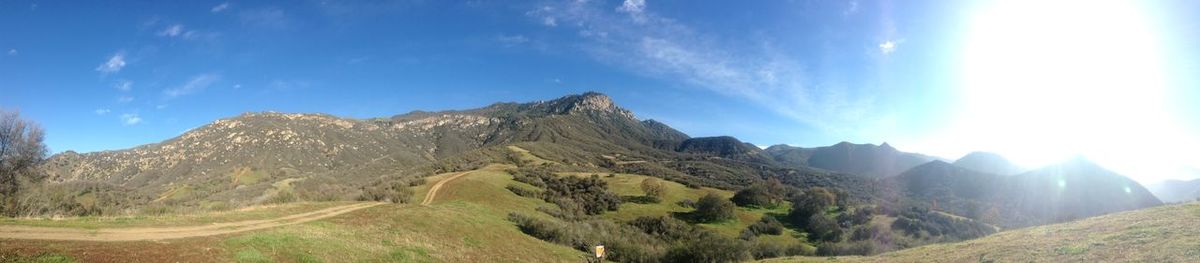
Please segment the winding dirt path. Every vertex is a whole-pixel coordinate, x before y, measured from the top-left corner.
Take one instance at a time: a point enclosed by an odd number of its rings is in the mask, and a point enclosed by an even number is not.
[[[0,238],[5,239],[71,240],[84,241],[133,241],[174,239],[217,235],[242,232],[308,222],[323,219],[382,204],[383,203],[358,203],[334,207],[272,219],[252,220],[195,226],[131,228],[107,228],[93,229],[17,226],[0,226]]]
[[[440,190],[443,186],[445,184],[453,180],[463,176],[471,172],[462,172],[450,176],[445,179],[441,180],[434,184],[426,194],[425,198],[420,204],[426,206],[430,205],[436,196],[438,190]]]

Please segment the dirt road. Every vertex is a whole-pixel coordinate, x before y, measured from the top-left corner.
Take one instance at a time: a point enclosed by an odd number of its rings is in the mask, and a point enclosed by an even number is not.
[[[430,205],[436,196],[438,190],[440,190],[443,185],[453,180],[470,173],[471,172],[461,172],[450,176],[445,179],[441,180],[434,184],[426,194],[424,199],[421,204],[426,206]]]
[[[198,226],[164,227],[134,228],[110,228],[90,229],[22,226],[0,226],[0,238],[17,239],[62,240],[97,241],[129,241],[174,239],[235,233],[268,228],[302,223],[327,218],[378,205],[383,203],[357,203],[272,219],[240,221],[238,222],[220,223]]]

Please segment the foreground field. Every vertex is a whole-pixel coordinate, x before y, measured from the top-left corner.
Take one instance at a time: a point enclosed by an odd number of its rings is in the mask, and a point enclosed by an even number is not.
[[[534,212],[540,201],[518,197],[503,188],[512,180],[502,166],[493,166],[465,174],[443,184],[429,205],[405,204],[389,204],[372,206],[336,216],[313,221],[247,232],[201,237],[152,241],[107,242],[0,239],[0,261],[73,262],[128,262],[132,259],[142,259],[146,261],[213,262],[478,262],[572,262],[581,260],[585,254],[568,248],[547,243],[525,235],[505,219],[509,211]],[[444,174],[429,178],[429,183],[416,189],[414,198],[423,198],[437,182],[458,174]],[[62,227],[79,229],[80,220],[39,221],[38,225],[50,225],[62,221]],[[220,218],[228,214],[215,214],[208,218],[193,221],[230,221]],[[162,222],[155,219],[137,219],[147,222]]]
[[[984,238],[956,243],[930,245],[892,252],[870,257],[801,257],[764,260],[768,262],[1195,262],[1200,259],[1200,203],[1165,206],[1089,218],[1072,222],[1004,231]]]

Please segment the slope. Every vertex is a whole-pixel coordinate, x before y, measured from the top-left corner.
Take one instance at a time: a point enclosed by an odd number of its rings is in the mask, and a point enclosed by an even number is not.
[[[1200,250],[1194,245],[1200,242],[1200,203],[1187,203],[1105,215],[1071,222],[1012,230],[973,240],[955,243],[929,245],[887,253],[871,257],[785,258],[764,260],[764,262],[996,262],[1191,262],[1200,257]]]

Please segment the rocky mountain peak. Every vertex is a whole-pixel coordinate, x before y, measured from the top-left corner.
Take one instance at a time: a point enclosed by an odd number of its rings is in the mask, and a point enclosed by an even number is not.
[[[548,102],[538,103],[548,107],[551,113],[562,114],[582,113],[589,112],[614,113],[632,119],[634,118],[633,113],[616,105],[610,97],[604,94],[596,92],[587,92],[582,94],[565,96]]]

